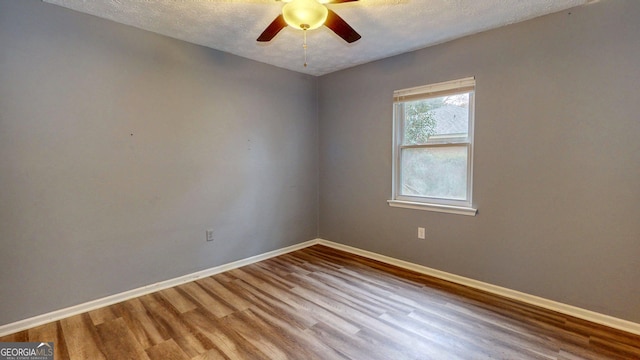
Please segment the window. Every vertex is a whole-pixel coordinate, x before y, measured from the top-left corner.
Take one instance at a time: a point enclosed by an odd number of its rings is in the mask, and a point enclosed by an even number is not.
[[[467,78],[458,80],[395,91],[394,96],[393,183],[392,198],[389,202],[391,206],[446,212],[468,215],[476,215],[476,210],[472,208],[472,179],[474,104],[475,78]]]

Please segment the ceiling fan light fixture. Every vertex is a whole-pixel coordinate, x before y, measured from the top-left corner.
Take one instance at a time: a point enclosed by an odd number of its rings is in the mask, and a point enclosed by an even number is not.
[[[293,0],[283,5],[282,12],[285,22],[290,26],[297,29],[310,30],[318,28],[324,24],[328,15],[328,10],[326,7],[315,0]]]

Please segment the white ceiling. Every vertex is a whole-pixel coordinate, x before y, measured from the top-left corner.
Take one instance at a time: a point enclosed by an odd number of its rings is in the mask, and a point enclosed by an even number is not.
[[[314,75],[322,75],[360,64],[433,45],[471,34],[526,20],[590,2],[590,0],[365,0],[328,6],[351,25],[363,38],[349,45],[324,26],[308,32],[308,67],[304,68],[303,36],[302,31],[286,27],[270,43],[259,43],[255,40],[262,32],[280,13],[283,3],[272,0],[45,0],[43,1],[139,28],[291,70]]]

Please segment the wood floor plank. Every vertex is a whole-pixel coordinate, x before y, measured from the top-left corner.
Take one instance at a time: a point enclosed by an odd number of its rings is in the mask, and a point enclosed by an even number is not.
[[[640,359],[640,336],[612,329],[541,308],[445,281],[324,246],[316,245],[189,283],[2,337],[0,341],[53,341],[57,360],[86,360],[155,359],[176,360],[251,359],[358,360],[453,359],[492,359],[621,360]]]
[[[297,328],[291,326],[287,318],[271,311],[271,309],[258,307],[252,307],[251,314],[266,324],[271,327],[270,333],[277,334],[280,338],[284,338],[289,341],[287,349],[294,348],[294,359],[299,357],[310,360],[317,359],[321,360],[336,359],[345,359],[337,351],[313,336],[309,336],[305,329]]]
[[[590,337],[590,344],[596,349],[613,356],[619,356],[623,358],[632,359],[640,359],[640,350],[636,347],[632,346],[622,343],[617,343],[613,342],[593,336],[594,337]]]
[[[284,349],[274,344],[268,333],[264,328],[261,329],[258,324],[246,321],[247,316],[242,317],[244,312],[240,312],[226,317],[221,320],[228,328],[231,328],[245,340],[259,349],[270,359],[277,360],[284,360],[288,359],[288,356]],[[249,310],[245,310],[246,313]]]
[[[290,283],[287,279],[287,275],[291,273],[276,264],[272,259],[267,259],[267,260],[249,265],[243,268],[245,270],[252,273],[255,277],[261,278],[268,282],[285,290],[292,288],[295,285]]]
[[[217,317],[223,317],[233,313],[235,309],[233,309],[213,295],[210,294],[194,281],[180,286],[179,288],[185,292],[193,302],[198,304],[200,308],[204,308]]]
[[[479,354],[488,354],[484,350],[487,344],[491,344],[490,353],[499,353],[508,358],[518,358],[524,356],[518,352],[513,350],[509,345],[509,335],[514,336],[510,332],[498,327],[493,327],[489,324],[485,324],[474,322],[469,322],[465,319],[449,315],[444,318],[438,314],[427,313],[417,310],[407,316],[408,320],[402,317],[387,314],[385,317],[392,317],[394,322],[402,324],[403,322],[413,320],[410,324],[405,325],[413,331],[428,336],[428,334],[434,334],[448,340],[458,341],[467,352],[473,350]],[[546,349],[555,345],[554,341],[550,341],[545,347],[538,345],[541,349]],[[486,335],[483,337],[476,336],[480,333]]]
[[[146,349],[146,352],[150,360],[190,360],[190,358],[178,345],[172,338],[170,340],[163,342]]]
[[[195,331],[193,334],[189,334],[185,336],[173,339],[187,355],[191,358],[195,357],[209,351],[214,347],[210,340],[200,333]]]
[[[138,298],[118,304],[117,314],[123,318],[127,325],[143,348],[147,348],[165,341],[171,337],[166,333],[164,333],[157,327],[155,322],[150,316]]]
[[[161,333],[166,334],[166,338],[179,338],[190,334],[191,333],[189,328],[182,319],[179,312],[163,297],[158,294],[150,294],[139,298],[147,312],[147,313]]]
[[[501,358],[516,359],[552,359],[557,355],[557,351],[550,351],[545,348],[540,348],[547,354],[529,354],[525,351],[520,351],[521,349],[510,346],[509,337],[510,333],[495,332],[491,332],[491,340],[479,338],[471,333],[466,333],[458,329],[455,325],[447,327],[443,324],[438,324],[433,321],[424,321],[424,318],[417,318],[411,315],[407,316],[403,314],[385,314],[382,319],[401,327],[408,329],[418,335],[431,340],[452,352],[457,354],[463,358],[465,354],[472,353],[489,358],[491,354],[500,354]],[[484,330],[484,335],[489,334],[489,330],[475,329],[475,334]],[[490,352],[485,350],[490,343]]]
[[[67,346],[69,357],[73,360],[78,359],[107,360],[102,348],[101,341],[88,313],[85,313],[67,318],[60,321],[61,326]]]
[[[244,291],[244,294],[246,298],[251,300],[255,307],[271,308],[272,310],[288,320],[290,326],[304,330],[317,323],[317,321],[313,316],[313,314],[298,311],[296,307],[278,298],[260,290],[241,280],[236,280],[231,285],[236,286]]]
[[[326,294],[329,294],[337,300],[353,307],[355,307],[372,316],[378,316],[389,310],[371,301],[370,297],[359,297],[351,293],[348,289],[335,286],[318,280],[310,276],[302,276],[297,274],[293,274],[289,277],[296,279],[298,287]]]
[[[477,333],[491,334],[491,338],[501,345],[507,346],[510,343],[521,343],[525,342],[534,345],[538,349],[544,349],[545,352],[557,353],[559,350],[555,341],[547,337],[545,333],[539,328],[534,328],[527,324],[519,322],[515,322],[510,319],[494,314],[485,313],[483,309],[477,309],[473,312],[469,312],[467,308],[455,303],[448,303],[445,311],[427,313],[422,309],[418,309],[410,314],[411,318],[419,320],[424,323],[432,324],[435,322],[439,322],[446,326],[458,331],[459,336],[473,339]],[[446,322],[442,321],[441,314],[446,314]]]
[[[134,360],[149,360],[149,357],[141,345],[137,341],[134,335],[127,326],[125,321],[121,318],[99,324],[96,328],[103,345],[103,349],[106,358],[111,359]]]
[[[298,311],[309,314],[317,321],[322,321],[331,325],[339,328],[344,331],[352,333],[358,332],[359,328],[349,321],[336,315],[330,311],[302,298],[291,292],[285,291],[281,288],[276,286],[269,282],[254,275],[252,270],[248,269],[245,271],[238,269],[231,271],[244,281],[266,293],[279,294],[278,299],[286,303]]]
[[[36,327],[28,330],[28,342],[54,342],[54,358],[57,360],[68,360],[69,356],[62,330],[59,322],[53,322]]]
[[[89,315],[94,325],[98,325],[103,323],[107,321],[115,320],[117,317],[114,312],[114,307],[103,307],[105,308],[100,308],[89,312]]]
[[[198,306],[193,302],[182,294],[177,288],[171,288],[159,291],[158,294],[168,301],[172,305],[173,305],[178,312],[183,313],[192,310],[196,309]]]
[[[231,276],[229,272],[225,272],[223,273],[219,273],[212,276],[210,277],[221,283],[227,283],[232,281],[235,280],[235,277]]]
[[[565,322],[563,328],[573,333],[581,334],[581,335],[589,337],[595,337],[612,341],[623,344],[629,345],[635,348],[637,348],[638,335],[632,334],[618,330],[609,328],[605,326],[594,324],[584,320],[571,317],[568,317]]]
[[[243,340],[240,335],[226,324],[221,322],[224,319],[219,319],[208,316],[209,312],[197,309],[184,314],[185,320],[195,329],[211,340],[215,347],[214,348],[222,353],[230,359],[269,359],[266,355],[260,351],[253,345],[248,342]]]
[[[351,280],[342,278],[338,274],[324,273],[317,273],[312,276],[319,280],[327,283],[333,286],[344,289],[352,294],[357,296],[362,299],[367,299],[376,305],[389,311],[396,311],[408,313],[414,309],[410,306],[402,302],[397,302],[389,298],[388,295],[393,295],[393,293],[385,292],[380,292],[375,289]]]
[[[251,303],[232,291],[232,288],[228,287],[228,283],[223,284],[217,281],[212,277],[209,277],[195,281],[206,290],[209,292],[218,296],[228,304],[232,306],[236,310],[242,311],[248,309],[251,305]]]
[[[358,338],[349,334],[345,334],[321,322],[319,322],[307,331],[306,332],[334,349],[344,357],[348,359],[358,359],[366,354],[366,358],[372,360],[385,360],[389,358],[381,350],[369,348],[366,343],[362,341]]]
[[[7,336],[0,337],[0,342],[25,342],[29,341],[29,336],[28,334],[29,330],[25,330],[13,334],[5,335]]]
[[[192,358],[190,359],[193,360],[227,360],[229,359],[225,356],[219,351],[215,349],[211,349],[199,355]]]

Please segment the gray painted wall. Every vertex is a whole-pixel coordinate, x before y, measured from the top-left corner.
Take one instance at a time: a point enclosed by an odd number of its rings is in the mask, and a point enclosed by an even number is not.
[[[320,237],[419,264],[640,323],[640,103],[637,92],[640,81],[640,1],[609,0],[574,9],[320,77]],[[466,77],[477,77],[474,200],[479,212],[475,217],[393,208],[386,204],[391,194],[392,90]],[[418,226],[427,227],[427,241],[417,240]]]
[[[128,27],[33,0],[0,0],[0,263],[0,325],[11,322],[316,238],[318,200],[317,79]],[[206,228],[214,228],[215,243],[205,243]]]

